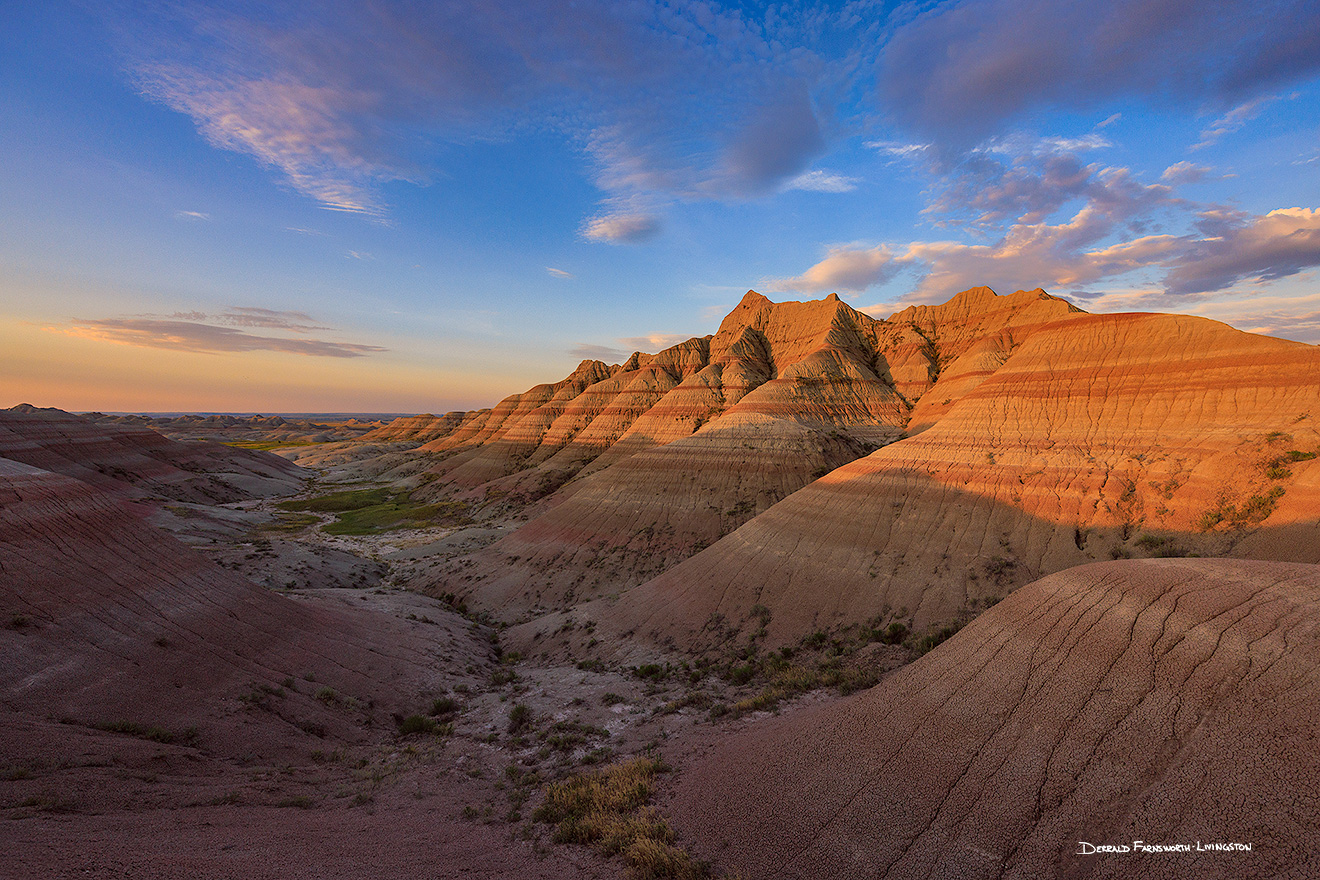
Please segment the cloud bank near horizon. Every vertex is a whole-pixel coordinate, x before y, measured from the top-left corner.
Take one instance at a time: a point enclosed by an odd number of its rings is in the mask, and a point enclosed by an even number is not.
[[[236,307],[217,315],[195,312],[181,312],[163,316],[137,316],[95,319],[73,318],[64,326],[49,329],[69,335],[126,345],[209,354],[267,351],[315,357],[357,358],[388,351],[382,346],[341,342],[307,337],[308,332],[333,329],[317,324],[311,316],[299,311],[281,311],[258,307]],[[252,333],[242,327],[273,330],[295,334],[292,338]]]

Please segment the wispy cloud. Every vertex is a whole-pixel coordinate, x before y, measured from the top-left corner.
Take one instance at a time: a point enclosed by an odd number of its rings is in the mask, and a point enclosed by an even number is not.
[[[631,354],[615,347],[583,343],[578,343],[568,352],[576,358],[587,360],[597,360],[609,363],[621,363]]]
[[[1196,151],[1213,145],[1226,135],[1238,131],[1248,122],[1258,117],[1265,107],[1279,100],[1278,96],[1264,95],[1240,104],[1216,120],[1208,127],[1200,133],[1200,140],[1189,149]]]
[[[885,140],[865,141],[864,146],[885,155],[898,159],[916,159],[925,157],[933,146],[928,143],[908,143],[900,141]]]
[[[792,179],[785,185],[784,189],[832,193],[842,193],[856,190],[859,179],[821,170],[813,170]]]
[[[146,318],[113,318],[109,319],[75,319],[62,331],[71,335],[129,345],[203,353],[232,353],[264,350],[310,356],[345,358],[355,358],[388,350],[379,346],[337,342],[317,339],[292,339],[252,334],[235,328],[187,321]]]
[[[1145,183],[1129,169],[1082,161],[1062,148],[1071,142],[1043,140],[1004,138],[970,153],[943,174],[924,213],[935,218],[954,218],[980,232],[983,241],[937,240],[841,244],[830,247],[825,257],[798,276],[769,280],[771,289],[816,293],[866,290],[908,271],[918,279],[906,301],[932,301],[976,285],[1013,289],[1020,285],[1041,285],[1089,298],[1091,285],[1146,273],[1140,296],[1159,296],[1167,303],[1227,290],[1241,283],[1268,283],[1320,265],[1320,210],[1291,207],[1256,216],[1214,205],[1199,205],[1177,195],[1175,186],[1200,181],[1211,169],[1183,161],[1166,168],[1159,183]],[[1164,232],[1163,224],[1176,224],[1181,233]],[[942,163],[933,159],[929,168],[940,171]]]
[[[1236,299],[1220,302],[1203,302],[1196,305],[1197,314],[1223,321],[1246,331],[1278,336],[1312,344],[1320,344],[1320,292],[1296,296],[1257,296],[1246,299]]]
[[[564,270],[552,267],[545,267],[547,273],[557,278],[566,279],[570,279],[574,277],[574,275]]]
[[[1160,207],[1170,207],[1180,204],[1170,185],[1141,183],[1128,169],[1095,163],[1085,165],[1074,154],[1046,152],[1011,156],[1006,159],[990,154],[971,155],[943,178],[937,186],[933,200],[923,213],[979,225],[994,225],[1010,219],[1023,224],[1038,224],[1070,203],[1081,200],[1090,202],[1108,217],[1134,218]]]
[[[312,356],[346,358],[361,357],[388,350],[380,346],[335,341],[308,337],[311,332],[332,330],[304,312],[279,310],[243,305],[214,314],[194,310],[176,312],[166,315],[139,315],[97,319],[75,318],[68,325],[49,329],[72,335],[137,346],[207,353],[223,353],[265,350]],[[259,329],[294,334],[291,338],[250,333],[247,329]]]
[[[661,225],[659,218],[650,214],[627,213],[623,214],[609,214],[593,218],[587,221],[582,230],[583,237],[589,240],[613,243],[638,243],[652,238],[660,231]]]
[[[627,347],[630,351],[641,351],[649,353],[655,353],[686,341],[691,337],[683,334],[661,333],[654,333],[645,336],[621,338],[617,340],[621,345]]]
[[[771,289],[815,294],[842,290],[855,292],[864,290],[892,277],[909,260],[897,258],[886,245],[867,247],[847,245],[831,248],[826,257],[799,276],[788,278],[767,280],[766,285]]]
[[[380,214],[384,208],[373,191],[379,181],[409,178],[396,163],[370,160],[366,133],[356,129],[348,117],[369,110],[375,99],[369,93],[338,86],[304,84],[285,72],[271,76],[243,75],[230,70],[208,70],[165,62],[144,64],[136,70],[144,94],[192,118],[204,136],[217,147],[250,155],[265,165],[279,170],[294,189],[316,200],[328,209],[372,215]]]
[[[1187,161],[1181,161],[1166,168],[1161,176],[1161,180],[1171,184],[1177,185],[1201,182],[1212,169],[1203,166],[1199,166]]]
[[[177,219],[188,221],[209,221],[211,216],[207,213],[192,211],[185,211],[181,210],[176,212],[174,216]]]
[[[318,324],[311,316],[301,311],[281,311],[258,307],[235,307],[210,319],[218,322],[235,326],[277,329],[300,333],[332,329]],[[197,312],[188,313],[188,318],[195,321],[209,320],[205,314]],[[184,317],[179,314],[171,317]]]
[[[622,363],[634,352],[655,353],[689,340],[689,335],[658,333],[641,337],[620,338],[616,340],[618,345],[608,345],[581,343],[574,346],[569,352],[577,358],[599,360],[611,363]]]
[[[250,156],[278,173],[289,186],[330,209],[379,216],[387,210],[380,186],[389,181],[424,182],[437,172],[435,145],[507,138],[529,128],[551,129],[577,140],[595,159],[598,185],[612,198],[742,199],[771,192],[803,171],[827,146],[830,119],[815,95],[852,79],[863,66],[846,46],[861,45],[866,28],[856,15],[810,7],[763,15],[691,0],[637,2],[529,0],[513,9],[502,3],[416,4],[395,0],[363,4],[332,1],[313,12],[280,0],[255,6],[183,0],[155,12],[124,3],[106,5],[130,72],[141,93],[189,116],[212,145]]]
[[[1320,266],[1320,210],[1303,208],[1286,208],[1272,211],[1262,216],[1252,216],[1235,212],[1209,211],[1202,215],[1200,226],[1203,235],[1185,238],[1185,247],[1166,263],[1171,268],[1165,281],[1169,291],[1175,294],[1205,293],[1229,287],[1242,281],[1271,281],[1294,275],[1308,268]]]

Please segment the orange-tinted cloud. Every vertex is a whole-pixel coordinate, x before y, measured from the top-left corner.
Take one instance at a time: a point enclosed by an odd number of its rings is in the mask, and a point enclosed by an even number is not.
[[[184,320],[153,318],[112,318],[108,319],[74,319],[64,332],[74,335],[129,345],[206,353],[225,353],[255,351],[272,351],[319,357],[356,358],[388,350],[379,346],[303,338],[293,339],[253,334],[235,328]],[[256,315],[247,317],[254,321],[250,326],[285,326],[274,322],[260,323],[264,316]]]

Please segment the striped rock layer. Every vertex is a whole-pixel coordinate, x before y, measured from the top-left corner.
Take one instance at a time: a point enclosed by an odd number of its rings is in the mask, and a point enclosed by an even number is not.
[[[617,368],[586,360],[568,379],[515,396],[423,449],[444,454],[430,491],[539,503],[534,518],[516,533],[454,565],[430,584],[431,589],[472,597],[479,605],[511,611],[555,607],[634,586],[713,543],[822,475],[901,436],[916,406],[943,387],[944,371],[972,361],[984,345],[1012,346],[1049,322],[1077,313],[1071,305],[1037,290],[1000,298],[982,287],[901,321],[879,321],[850,308],[835,296],[816,302],[776,304],[751,291],[711,337],[690,340],[654,355],[635,355]],[[984,313],[971,325],[964,318],[969,311]]]
[[[1038,328],[991,372],[957,370],[979,344],[948,366],[926,397],[940,397],[945,382],[964,390],[930,428],[835,470],[771,508],[709,548],[628,593],[605,615],[618,629],[701,647],[692,625],[716,613],[740,621],[758,604],[771,609],[770,642],[790,642],[812,631],[877,618],[926,628],[966,617],[1017,585],[1078,564],[1128,556],[1229,556],[1320,562],[1320,348],[1253,335],[1201,318],[1150,314],[1076,315]]]
[[[1164,559],[1099,563],[1052,575],[1019,590],[927,655],[859,696],[756,724],[684,769],[666,813],[698,851],[727,871],[758,878],[922,878],[968,880],[1052,878],[1310,877],[1320,871],[1313,838],[1320,814],[1313,783],[1320,773],[1320,715],[1315,708],[1320,696],[1320,566],[1231,560]],[[1137,841],[1192,850],[1087,855],[1083,843],[1129,847]],[[1198,844],[1248,844],[1251,851],[1195,850]]]

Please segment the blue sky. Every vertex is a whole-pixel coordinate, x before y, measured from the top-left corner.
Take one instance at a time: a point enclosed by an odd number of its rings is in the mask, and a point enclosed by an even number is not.
[[[1315,344],[1320,341],[1320,13],[1306,1],[1253,3],[1144,0],[1086,5],[1060,0],[823,4],[399,2],[292,4],[274,2],[9,4],[0,10],[0,341],[0,406],[24,401],[79,410],[432,411],[476,407],[567,373],[583,356],[613,361],[712,330],[749,287],[781,300],[838,294],[877,317],[984,283],[1003,293],[1040,286],[1093,311],[1179,311]]]

